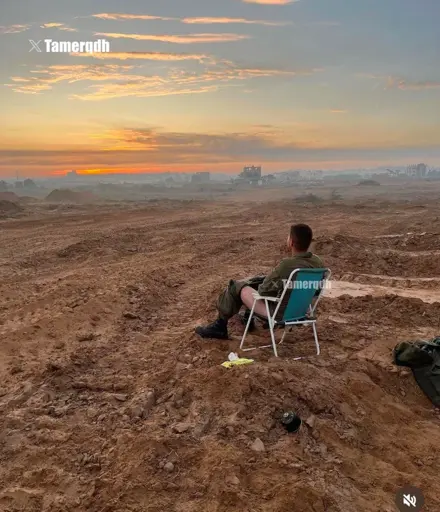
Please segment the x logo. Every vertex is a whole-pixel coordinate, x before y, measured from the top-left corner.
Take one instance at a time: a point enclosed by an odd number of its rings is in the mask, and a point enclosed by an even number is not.
[[[42,52],[42,51],[39,47],[40,42],[41,44],[41,40],[37,42],[33,41],[34,40],[29,40],[30,44],[31,42],[32,48],[28,51],[31,52],[34,50],[36,50],[38,52]]]

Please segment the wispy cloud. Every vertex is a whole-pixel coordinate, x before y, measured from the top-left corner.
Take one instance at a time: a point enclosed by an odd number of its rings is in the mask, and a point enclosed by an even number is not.
[[[369,73],[361,73],[357,75],[360,78],[364,78],[376,80],[378,84],[383,81],[384,85],[384,89],[386,90],[401,89],[399,90],[418,91],[440,89],[440,81],[434,80],[411,80],[400,77],[389,75],[388,76]]]
[[[77,29],[69,27],[69,26],[63,23],[59,23],[51,22],[50,23],[46,23],[40,26],[42,28],[55,28],[62,31],[75,32],[77,32]]]
[[[103,60],[141,60],[164,61],[185,61],[189,60],[202,61],[209,58],[208,56],[201,54],[180,54],[172,53],[150,52],[110,52],[106,53],[72,53],[71,56],[85,57]]]
[[[251,38],[247,35],[226,33],[219,34],[211,33],[196,34],[176,35],[162,35],[142,34],[106,33],[95,33],[95,35],[110,38],[116,38],[140,40],[157,41],[181,44],[204,43],[232,42]]]
[[[30,25],[20,25],[16,25],[4,26],[0,26],[0,34],[11,34],[24,32],[30,28]]]
[[[255,25],[278,26],[282,26],[291,25],[291,22],[274,21],[262,20],[254,20],[243,18],[216,17],[194,17],[192,18],[184,18],[180,21],[187,24],[250,24]]]
[[[125,97],[136,97],[141,98],[182,95],[199,94],[210,92],[214,92],[218,90],[217,85],[208,85],[180,86],[176,87],[173,83],[168,84],[160,77],[153,77],[145,78],[139,80],[120,84],[115,83],[105,84],[101,86],[91,86],[89,91],[85,93],[72,95],[71,99],[87,101],[99,101]]]
[[[300,69],[296,70],[249,67],[240,67],[229,61],[216,61],[201,54],[130,53],[102,54],[102,58],[125,60],[129,59],[166,61],[197,60],[200,64],[192,71],[179,68],[161,68],[160,74],[146,74],[141,64],[135,65],[131,64],[55,65],[46,67],[40,66],[30,72],[30,76],[11,78],[11,83],[7,84],[14,92],[29,94],[39,94],[49,90],[59,83],[92,82],[87,84],[83,91],[70,96],[73,99],[97,101],[123,97],[148,97],[212,92],[224,87],[243,84],[246,89],[249,80],[269,78],[288,78],[315,73],[319,69]],[[75,54],[80,57],[86,57],[86,54]]]
[[[214,92],[225,86],[237,84],[251,79],[275,77],[285,77],[298,75],[311,74],[314,70],[291,71],[272,69],[239,68],[222,65],[223,66],[196,73],[183,70],[170,70],[166,76],[148,76],[121,83],[106,83],[90,86],[86,92],[73,96],[74,99],[93,101],[98,101],[130,96],[147,97]]]
[[[334,109],[330,110],[331,113],[336,114],[344,114],[348,113],[348,110],[340,109]]]
[[[387,80],[386,88],[391,89],[411,90],[416,91],[434,89],[440,89],[440,81],[414,81],[406,80],[401,78],[390,76]]]
[[[223,17],[191,17],[179,18],[150,15],[134,14],[110,13],[93,14],[93,17],[106,20],[118,20],[122,21],[137,20],[151,20],[174,21],[178,21],[187,24],[247,24],[273,26],[281,26],[290,25],[291,22],[263,20],[254,20],[245,18]]]
[[[58,28],[63,26],[65,24],[61,23],[58,23],[53,22],[49,23],[46,23],[42,25],[41,24],[41,28]]]
[[[36,69],[31,71],[32,76],[28,77],[11,77],[12,84],[5,84],[16,92],[27,94],[38,94],[52,89],[53,85],[62,82],[72,83],[82,81],[104,81],[111,80],[115,81],[122,80],[133,80],[142,78],[142,76],[127,74],[135,67],[130,65],[100,64],[98,65],[55,65],[44,68],[40,66]]]
[[[176,18],[159,16],[147,15],[134,14],[114,13],[103,13],[99,14],[93,14],[92,17],[107,20],[160,20],[171,21],[176,20]]]

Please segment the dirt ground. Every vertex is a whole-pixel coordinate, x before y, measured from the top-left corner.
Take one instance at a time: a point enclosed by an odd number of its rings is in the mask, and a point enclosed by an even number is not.
[[[0,511],[89,512],[165,511],[182,512],[394,512],[396,491],[407,483],[424,491],[426,512],[439,511],[438,450],[440,443],[440,416],[415,383],[411,374],[392,365],[391,350],[399,341],[431,338],[440,334],[440,206],[434,197],[410,202],[402,197],[363,198],[308,204],[280,193],[208,201],[162,201],[141,205],[96,205],[39,211],[33,215],[28,204],[26,217],[0,220]],[[237,351],[243,328],[237,320],[231,324],[231,342],[200,341],[193,328],[215,317],[214,300],[229,279],[265,273],[282,257],[288,226],[293,222],[310,222],[316,234],[315,250],[332,270],[335,282],[322,301],[318,327],[323,355],[294,362],[297,355],[314,354],[311,332],[305,328],[292,332],[280,349],[280,358],[275,360],[267,349],[245,354],[256,359],[252,365],[226,369],[221,366],[230,351]],[[288,434],[277,419],[283,410],[294,410],[305,420],[299,434]],[[268,331],[261,329],[250,337],[254,343],[268,342]]]

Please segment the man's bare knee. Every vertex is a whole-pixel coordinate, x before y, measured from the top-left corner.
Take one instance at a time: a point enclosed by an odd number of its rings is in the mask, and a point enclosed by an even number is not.
[[[240,297],[244,305],[249,309],[253,308],[254,300],[254,295],[255,291],[252,287],[246,286],[241,290]],[[267,317],[267,313],[265,304],[263,300],[258,300],[255,305],[254,312],[261,316]]]

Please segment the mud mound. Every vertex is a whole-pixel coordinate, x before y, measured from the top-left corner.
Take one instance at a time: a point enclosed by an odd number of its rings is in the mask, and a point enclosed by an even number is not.
[[[35,197],[29,196],[20,196],[19,200],[20,200],[21,203],[29,204],[30,203],[35,203],[40,202],[40,199]]]
[[[380,238],[379,240],[390,248],[394,248],[400,250],[422,251],[435,250],[440,250],[440,233],[408,233],[405,234]]]
[[[4,200],[11,201],[17,203],[20,201],[20,197],[15,194],[16,193],[8,191],[6,192],[0,192],[0,200]]]
[[[22,207],[16,203],[11,201],[0,199],[0,217],[7,217],[15,215],[23,211]]]
[[[70,189],[56,189],[49,193],[45,200],[49,202],[60,203],[82,203],[93,202],[96,198],[92,193],[88,192],[84,192],[74,191]]]
[[[57,256],[60,258],[69,259],[84,259],[89,257],[104,256],[107,254],[106,250],[101,244],[103,240],[85,240],[70,245],[62,249],[57,252]]]
[[[315,248],[318,253],[324,255],[331,255],[335,256],[349,250],[365,250],[366,248],[384,253],[388,250],[403,251],[427,251],[440,249],[440,233],[403,233],[405,234],[386,235],[382,235],[370,238],[360,238],[360,237],[338,234],[333,237],[318,236],[314,243]]]
[[[391,238],[364,239],[343,235],[337,235],[333,237],[326,237],[318,238],[315,243],[315,251],[324,257],[326,265],[338,273],[358,271],[359,273],[380,274],[387,276],[422,277],[434,277],[440,275],[440,254],[425,252],[406,254],[404,250],[391,250],[388,245]],[[426,244],[431,246],[437,243],[434,239]],[[409,252],[411,247],[407,244],[406,248]]]
[[[59,258],[80,260],[85,258],[111,256],[117,257],[133,255],[147,250],[148,233],[139,233],[135,234],[122,232],[114,235],[107,235],[92,239],[80,240],[61,249],[56,253]]]
[[[436,290],[440,289],[440,277],[427,277],[423,278],[415,277],[391,276],[387,276],[371,274],[353,273],[347,272],[340,275],[340,281],[347,282],[369,285],[381,286],[404,289],[414,289],[418,291],[424,292],[431,289]]]
[[[391,322],[395,325],[402,326],[414,325],[427,326],[439,325],[440,321],[440,303],[436,302],[429,304],[420,299],[403,297],[395,295],[389,295],[378,297],[374,297],[370,295],[359,297],[353,297],[348,295],[344,295],[336,299],[322,302],[322,307],[328,311],[351,315],[358,317],[361,315],[373,324],[382,324],[386,325]]]
[[[314,251],[323,256],[337,256],[342,254],[348,250],[365,250],[365,246],[369,245],[368,240],[346,235],[339,235],[339,234],[333,237],[326,237],[324,236],[318,237],[314,243]]]

